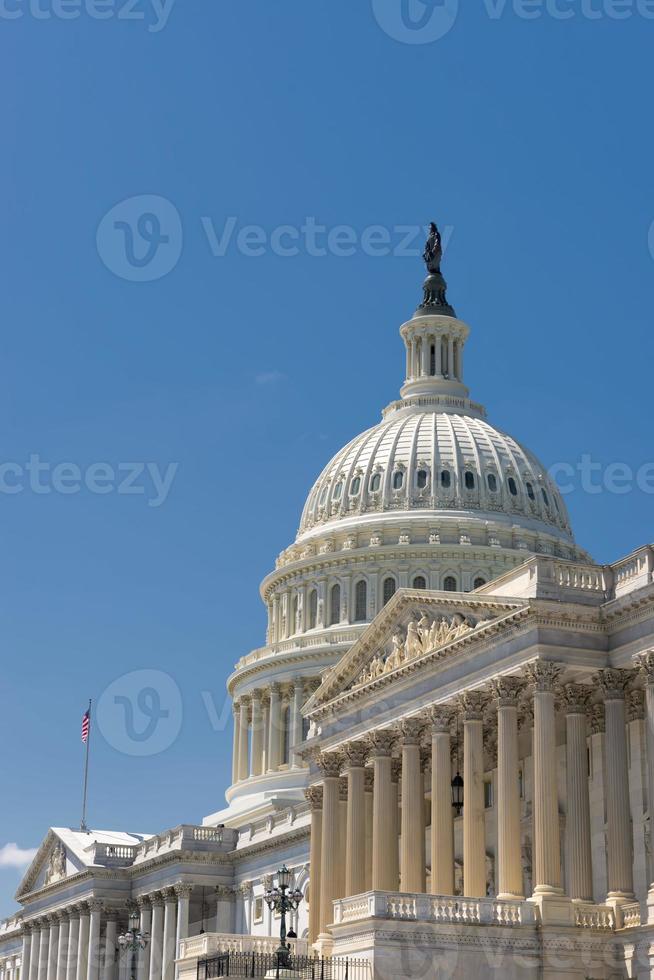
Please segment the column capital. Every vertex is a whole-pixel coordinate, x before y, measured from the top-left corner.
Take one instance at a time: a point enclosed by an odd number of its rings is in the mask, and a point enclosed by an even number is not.
[[[92,898],[88,901],[88,905],[90,913],[97,912],[102,912],[104,905],[103,900],[96,898]]]
[[[280,696],[282,691],[282,684],[274,680],[270,685],[270,691],[272,695]]]
[[[224,885],[217,885],[215,888],[215,893],[217,900],[222,901],[227,900],[232,902],[235,898],[236,891],[232,886]]]
[[[340,752],[325,752],[319,754],[316,759],[316,764],[324,778],[339,778],[342,767],[343,759]]]
[[[420,746],[425,728],[425,722],[421,717],[405,718],[397,724],[397,730],[398,738],[402,746]]]
[[[397,737],[393,731],[388,729],[382,729],[369,733],[366,737],[366,742],[368,743],[370,751],[370,758],[390,756]]]
[[[105,918],[107,922],[117,922],[120,917],[120,910],[114,907],[107,907],[105,910]]]
[[[81,901],[76,904],[80,917],[84,916],[88,916],[90,913],[89,901]]]
[[[260,705],[262,701],[263,695],[263,690],[258,688],[250,692],[250,699],[252,704],[256,703]]]
[[[495,701],[498,708],[508,707],[517,708],[520,696],[524,687],[524,683],[523,679],[515,676],[505,676],[496,678],[490,681],[489,688],[490,695]]]
[[[446,704],[436,705],[430,707],[429,716],[432,734],[436,734],[443,733],[450,734],[452,722],[454,715],[454,709],[452,705]]]
[[[457,705],[463,717],[464,721],[483,721],[483,714],[487,701],[485,694],[480,690],[472,690],[464,692],[457,697]]]
[[[607,701],[624,700],[627,686],[633,678],[633,672],[629,670],[621,670],[609,668],[598,672],[597,677],[597,681],[601,689],[604,700]]]
[[[312,811],[322,810],[323,794],[323,790],[322,786],[314,785],[305,789],[304,794],[306,799],[309,803]]]
[[[32,921],[23,921],[21,924],[21,929],[22,933],[26,935],[30,935],[34,930],[34,926]]]
[[[367,743],[363,741],[356,741],[346,745],[343,752],[345,767],[346,769],[361,768],[365,768],[369,753],[369,747]]]
[[[551,661],[538,660],[526,665],[525,672],[529,682],[537,693],[554,693],[559,678],[562,671],[561,665]]]
[[[175,895],[178,900],[185,899],[190,899],[193,889],[193,885],[188,883],[178,882],[173,887]]]
[[[162,891],[156,891],[149,894],[148,898],[153,909],[156,907],[160,909],[163,905],[164,899]]]
[[[644,677],[648,686],[654,686],[654,649],[644,653],[634,655],[632,658],[634,665]]]
[[[177,898],[174,887],[173,886],[169,886],[162,889],[163,900],[165,904],[170,904],[176,902]]]
[[[590,686],[570,683],[564,685],[561,689],[561,705],[566,715],[586,715],[591,698],[594,692]]]
[[[151,896],[147,894],[136,895],[135,900],[137,907],[141,910],[149,910],[151,906]]]

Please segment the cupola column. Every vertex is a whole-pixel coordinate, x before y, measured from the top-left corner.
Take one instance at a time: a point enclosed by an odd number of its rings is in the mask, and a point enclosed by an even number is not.
[[[233,717],[233,746],[232,769],[232,783],[235,784],[239,778],[239,747],[240,725],[240,703],[238,699],[234,699],[232,707]]]
[[[270,689],[269,731],[268,754],[268,771],[276,771],[279,767],[281,763],[281,728],[282,712],[281,687],[279,683],[272,682]]]
[[[264,736],[262,710],[262,692],[256,689],[252,694],[252,748],[250,766],[250,774],[255,777],[262,775],[263,769],[263,748]]]
[[[239,780],[243,781],[248,778],[249,766],[249,760],[248,756],[249,752],[249,697],[245,696],[241,698],[239,712]]]

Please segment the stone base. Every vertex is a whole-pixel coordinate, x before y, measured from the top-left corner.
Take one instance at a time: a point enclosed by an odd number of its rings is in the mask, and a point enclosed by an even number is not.
[[[565,927],[573,927],[575,923],[575,913],[572,901],[567,897],[561,894],[547,892],[533,896],[528,900],[535,905],[538,910],[540,924],[544,927],[560,926]]]

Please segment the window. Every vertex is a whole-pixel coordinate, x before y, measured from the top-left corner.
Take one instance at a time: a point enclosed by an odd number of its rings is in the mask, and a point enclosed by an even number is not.
[[[414,577],[413,584],[413,588],[419,590],[426,590],[427,584],[425,577],[421,575]]]
[[[404,484],[404,471],[396,471],[393,475],[393,490],[401,490]]]
[[[343,483],[339,482],[334,489],[333,499],[336,501],[340,500],[342,495],[343,489]]]
[[[356,583],[355,592],[355,622],[365,622],[367,619],[367,584],[364,579]]]
[[[328,491],[328,486],[324,486],[320,494],[318,503],[320,507],[324,506],[327,497]]]
[[[532,483],[528,482],[527,481],[526,486],[527,492],[529,499],[533,501],[535,500],[535,496],[534,489]]]
[[[486,580],[483,577],[479,577],[474,580],[474,583],[473,588],[476,589],[480,588],[486,584]]]
[[[550,505],[549,498],[547,492],[545,488],[541,488],[542,497],[546,507],[547,508],[549,509]]]
[[[383,603],[385,606],[395,593],[396,589],[396,583],[394,578],[389,577],[384,580],[383,587]]]
[[[436,373],[436,348],[434,343],[430,347],[430,375],[435,377]]]
[[[332,586],[330,594],[330,625],[334,625],[339,623],[341,618],[340,612],[341,594],[341,590],[340,585],[336,584]]]
[[[374,473],[370,481],[370,492],[376,492],[380,490],[381,484],[381,473]]]
[[[256,897],[254,901],[253,920],[255,924],[263,923],[264,913],[264,901],[263,897]]]
[[[355,477],[351,484],[350,489],[350,496],[356,496],[359,494],[361,486],[361,477]]]
[[[444,581],[443,587],[445,591],[453,592],[457,591],[457,584],[455,576],[447,576]]]
[[[317,619],[317,605],[318,597],[317,590],[313,589],[309,594],[308,623],[308,629],[312,629],[316,627]]]
[[[291,634],[295,633],[297,629],[298,615],[298,597],[296,593],[292,598],[291,609],[291,617],[290,626]]]
[[[493,795],[493,785],[492,780],[486,780],[484,783],[484,805],[486,809],[492,808],[494,804]]]
[[[474,490],[475,486],[475,474],[471,471],[466,471],[465,476],[465,485],[466,489],[470,490]]]
[[[490,473],[487,477],[487,482],[489,491],[493,493],[497,492],[497,479],[495,474]]]
[[[283,710],[282,719],[282,735],[283,739],[282,754],[282,760],[283,764],[289,764],[290,748],[290,734],[291,714],[290,707],[286,706]]]
[[[451,486],[451,473],[447,470],[443,470],[441,473],[441,486],[445,489],[449,489]]]
[[[416,481],[418,489],[423,489],[427,486],[428,482],[428,473],[425,469],[418,470]]]
[[[513,477],[509,477],[508,481],[508,485],[509,491],[512,496],[518,496],[518,491],[515,479]]]

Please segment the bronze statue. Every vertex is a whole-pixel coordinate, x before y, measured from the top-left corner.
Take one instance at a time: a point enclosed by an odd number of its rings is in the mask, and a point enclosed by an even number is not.
[[[430,233],[426,243],[423,258],[427,266],[428,272],[433,273],[440,273],[440,266],[442,258],[442,239],[436,223],[432,222],[430,225]]]

